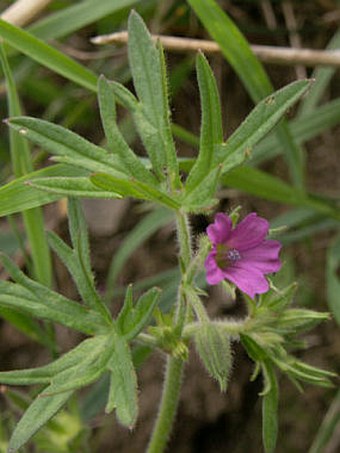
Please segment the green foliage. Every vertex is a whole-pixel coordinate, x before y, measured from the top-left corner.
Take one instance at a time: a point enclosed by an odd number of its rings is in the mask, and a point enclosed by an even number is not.
[[[116,120],[116,110],[114,94],[108,82],[104,77],[99,77],[98,90],[99,104],[102,122],[107,140],[109,149],[118,156],[119,160],[124,166],[124,172],[133,178],[136,178],[137,180],[146,182],[151,185],[157,184],[157,180],[153,176],[145,167],[141,160],[136,155],[128,146],[118,128]]]
[[[337,323],[340,324],[340,305],[339,301],[340,287],[340,280],[337,272],[339,268],[340,262],[340,240],[339,237],[329,249],[327,259],[327,266],[326,271],[328,304],[329,308]]]
[[[55,72],[92,91],[96,91],[96,78],[95,74],[69,57],[27,32],[0,19],[0,36],[13,47]]]
[[[199,53],[197,58],[196,65],[197,76],[200,90],[201,105],[202,113],[200,137],[199,153],[186,181],[186,187],[187,191],[197,186],[201,179],[210,171],[215,159],[215,147],[223,143],[222,115],[216,81],[209,65],[203,54]]]
[[[110,14],[115,13],[120,10],[131,6],[140,2],[140,0],[115,0],[114,4],[111,0],[102,0],[98,3],[97,0],[83,0],[55,12],[40,20],[28,28],[31,33],[41,39],[56,39],[69,34],[91,23],[93,23]]]
[[[132,300],[132,289],[128,289],[124,306],[116,321],[112,320],[109,312],[95,288],[93,275],[91,269],[88,235],[84,218],[77,200],[69,198],[69,226],[72,248],[66,244],[54,233],[49,234],[50,244],[60,257],[70,272],[77,286],[84,305],[66,298],[29,278],[5,255],[1,255],[2,262],[14,282],[0,281],[0,310],[9,307],[37,318],[55,322],[94,337],[84,340],[76,347],[50,364],[37,368],[4,372],[0,372],[0,382],[11,385],[25,385],[42,384],[47,385],[25,412],[14,431],[9,444],[9,451],[15,452],[30,439],[68,401],[75,391],[98,380],[106,373],[110,373],[110,389],[106,409],[107,413],[116,408],[117,417],[122,424],[131,427],[135,424],[138,412],[137,397],[137,380],[128,341],[132,340],[149,324],[159,298],[159,290],[154,288],[141,295],[134,307]]]
[[[197,331],[195,337],[195,347],[206,369],[211,376],[218,381],[221,391],[224,392],[227,390],[227,386],[232,366],[232,355],[230,341],[229,337],[215,325],[208,323],[203,323],[201,327]]]
[[[206,370],[219,384],[222,391],[226,390],[232,367],[231,341],[240,341],[255,364],[254,379],[261,370],[264,384],[262,394],[263,442],[266,453],[274,453],[277,440],[279,393],[277,373],[282,371],[299,389],[304,382],[330,388],[335,374],[307,364],[294,355],[294,350],[304,345],[299,336],[331,316],[306,308],[290,307],[297,287],[293,284],[280,291],[273,287],[254,301],[246,297],[248,315],[242,320],[210,319],[203,304],[205,282],[202,276],[202,266],[211,246],[205,235],[193,247],[188,214],[210,212],[217,203],[219,186],[228,186],[262,198],[297,207],[276,220],[279,227],[286,222],[293,232],[283,233],[283,240],[293,241],[308,237],[311,232],[335,227],[340,216],[336,200],[307,193],[303,190],[304,163],[299,145],[339,121],[339,99],[316,108],[331,74],[324,71],[313,89],[309,80],[294,82],[274,92],[268,77],[241,32],[213,0],[188,0],[203,24],[216,41],[257,105],[226,141],[223,135],[222,116],[217,83],[207,60],[201,52],[197,55],[196,66],[201,108],[200,139],[171,122],[165,58],[160,42],[155,44],[140,15],[131,11],[128,22],[128,58],[135,94],[118,82],[96,74],[41,40],[61,37],[110,13],[116,13],[138,1],[120,0],[116,2],[84,0],[47,16],[31,26],[29,33],[0,20],[0,35],[8,44],[77,86],[98,94],[99,113],[106,144],[100,147],[64,127],[78,119],[88,121],[82,114],[84,102],[79,102],[64,119],[63,126],[51,123],[51,119],[65,110],[52,104],[59,94],[56,82],[48,80],[44,86],[29,76],[30,62],[22,85],[34,95],[47,88],[48,96],[40,105],[51,105],[41,119],[22,116],[14,77],[23,69],[18,65],[12,75],[3,49],[0,54],[8,89],[11,156],[15,179],[0,187],[0,216],[32,209],[24,214],[35,267],[41,271],[29,276],[4,254],[0,259],[11,280],[0,282],[0,314],[28,336],[50,347],[55,355],[50,363],[37,368],[0,372],[0,382],[9,385],[40,385],[31,404],[11,391],[12,399],[24,414],[14,430],[7,450],[11,452],[19,450],[46,424],[47,434],[37,434],[36,446],[48,445],[48,436],[54,437],[53,418],[78,389],[94,384],[85,404],[83,418],[87,420],[105,406],[106,413],[115,410],[118,421],[129,428],[134,428],[138,415],[138,391],[136,369],[154,349],[161,349],[168,357],[165,384],[158,418],[149,448],[150,453],[163,451],[177,409],[183,366],[189,354],[188,342],[192,339]],[[148,202],[149,213],[125,236],[112,260],[103,295],[96,287],[91,265],[89,239],[85,220],[78,201],[79,197],[96,198],[132,198]],[[178,267],[136,283],[133,296],[132,285],[126,289],[124,303],[114,319],[108,304],[121,289],[115,287],[119,273],[137,248],[160,228],[175,220],[178,245]],[[39,244],[44,235],[40,206],[68,196],[69,245],[53,232],[48,233],[48,242],[67,268],[77,288],[80,300],[74,301],[50,289],[47,243]],[[337,240],[329,249],[326,272],[330,310],[338,321],[339,282],[336,272],[339,264],[339,245]],[[49,329],[38,320],[59,324],[88,336],[59,358]],[[253,166],[281,152],[286,153],[294,186]],[[173,133],[198,148],[197,158],[178,158]],[[51,153],[52,166],[34,171],[27,139],[38,146],[37,160]],[[127,117],[122,122],[118,104],[127,110],[145,149],[145,158],[133,149],[135,132],[125,127],[133,125]],[[310,89],[313,94],[311,101],[303,101],[299,116],[287,123],[283,117]],[[315,451],[328,441],[336,421],[333,416],[319,433]],[[62,448],[81,430],[79,417],[74,432],[66,434]],[[188,75],[192,64],[186,61],[178,70]],[[73,87],[70,83],[60,98],[61,105]],[[185,79],[181,74],[175,81],[175,87]],[[101,66],[91,62],[92,68]]]
[[[132,288],[131,286],[127,288],[125,300],[123,307],[121,310],[116,322],[118,332],[127,340],[131,340],[135,338],[149,322],[159,300],[160,290],[156,288],[154,288],[143,294],[139,299],[135,307],[133,304],[132,295]]]
[[[141,220],[136,227],[131,230],[119,247],[112,259],[108,273],[106,283],[107,288],[106,291],[106,300],[109,301],[112,299],[114,289],[118,275],[133,252],[146,240],[159,229],[172,221],[174,217],[173,212],[164,208],[157,208],[152,211]]]
[[[113,351],[107,366],[110,372],[110,387],[108,399],[105,411],[108,413],[115,409],[119,421],[125,426],[132,428],[135,424],[138,414],[137,391],[137,379],[135,369],[133,365],[131,353],[127,343],[125,339],[118,335],[115,338]]]
[[[256,363],[255,376],[262,369],[264,380],[264,388],[262,393],[263,441],[266,453],[275,452],[278,428],[278,384],[274,369],[276,366],[284,373],[300,388],[300,381],[326,387],[333,387],[332,379],[336,377],[335,373],[311,366],[294,357],[290,351],[300,345],[295,336],[312,328],[322,321],[329,318],[328,313],[319,313],[312,310],[289,308],[296,289],[296,285],[291,285],[282,290],[271,291],[261,296],[258,305],[251,305],[251,314],[245,330],[240,334],[241,341],[251,359]]]
[[[50,231],[49,240],[51,246],[64,263],[70,272],[77,286],[83,301],[88,307],[101,314],[104,320],[110,321],[110,314],[106,306],[95,289],[94,281],[94,277],[92,273],[90,261],[90,254],[88,237],[85,220],[81,211],[79,203],[73,199],[69,199],[69,218],[70,232],[73,249],[68,246],[55,234]]]
[[[221,50],[226,59],[232,66],[240,78],[255,103],[270,95],[273,91],[273,87],[263,67],[252,51],[249,44],[237,27],[229,17],[220,7],[215,0],[187,0],[192,7],[212,37],[218,43]],[[302,151],[294,139],[285,121],[283,121],[277,129],[277,134],[278,138],[284,145],[285,153],[293,181],[298,188],[302,190],[304,183],[304,165]]]
[[[151,133],[157,137],[157,154],[149,147],[148,151],[155,172],[161,179],[164,171],[168,173],[169,179],[173,188],[178,188],[180,185],[177,159],[170,126],[170,115],[168,103],[167,81],[165,71],[164,56],[161,46],[158,48],[154,45],[147,29],[141,18],[133,11],[130,15],[128,24],[129,38],[128,46],[130,67],[136,92],[140,101],[141,119],[150,124],[150,128],[155,132]]]
[[[263,392],[262,405],[262,417],[263,421],[262,432],[263,442],[266,453],[271,453],[275,451],[278,431],[278,413],[279,391],[277,379],[274,371],[270,364],[263,362],[262,368],[265,379],[265,391]]]
[[[50,255],[45,234],[43,217],[41,209],[35,208],[36,209],[24,211],[22,214],[31,250],[34,272],[35,276],[40,282],[50,286],[52,281],[52,269]],[[31,172],[33,168],[28,142],[21,136],[10,129],[9,133],[11,158],[14,174],[17,178]],[[6,79],[8,98],[8,110],[9,116],[17,116],[21,114],[21,107],[13,76],[7,60],[5,51],[2,43],[0,46],[0,58],[4,74]]]

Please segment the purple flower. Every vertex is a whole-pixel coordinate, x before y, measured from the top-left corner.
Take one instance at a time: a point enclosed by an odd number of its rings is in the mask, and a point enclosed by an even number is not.
[[[278,241],[265,239],[269,229],[269,224],[264,218],[258,217],[256,213],[250,213],[233,229],[231,220],[226,214],[218,213],[215,218],[215,222],[207,227],[207,233],[212,245],[212,249],[205,261],[205,266],[207,274],[207,282],[212,285],[217,284],[225,279],[233,283],[242,291],[252,298],[257,294],[268,292],[269,285],[265,275],[279,270],[281,266],[279,255],[281,245]]]

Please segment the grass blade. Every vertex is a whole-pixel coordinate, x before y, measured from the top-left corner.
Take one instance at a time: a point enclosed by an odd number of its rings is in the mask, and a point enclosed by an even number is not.
[[[340,287],[340,279],[338,275],[338,271],[340,263],[340,237],[335,241],[335,242],[329,249],[327,257],[327,265],[326,270],[328,305],[330,310],[338,324],[340,325],[340,305],[339,301]]]
[[[145,241],[150,237],[159,229],[174,220],[174,215],[170,210],[163,208],[158,208],[151,212],[140,222],[133,228],[125,238],[120,247],[116,252],[111,262],[106,282],[106,286],[107,288],[105,298],[107,302],[111,301],[113,294],[117,278],[124,265],[135,250]]]
[[[337,68],[327,67],[317,67],[313,73],[311,77],[316,80],[308,96],[304,100],[299,110],[299,116],[302,118],[310,112],[315,109],[325,90],[328,85],[330,80],[335,73]],[[327,50],[338,49],[340,46],[340,30],[339,28],[327,46]]]
[[[20,178],[16,179],[1,187],[0,188],[0,217],[3,216],[13,214],[28,209],[50,203],[65,196],[62,194],[48,193],[33,187],[34,186],[28,184],[29,181],[33,181],[37,178],[56,177],[78,176],[82,174],[88,174],[88,172],[79,168],[75,168],[65,165],[57,164],[28,174]]]
[[[258,102],[273,91],[271,83],[261,64],[252,51],[246,39],[233,22],[223,11],[214,0],[187,0],[192,7],[213,39],[218,43],[224,56],[238,74],[247,90],[250,94],[254,102]]]
[[[279,391],[277,379],[274,371],[269,363],[267,363],[262,365],[268,387],[269,390],[263,395],[262,402],[262,432],[264,448],[266,453],[274,453],[275,450],[278,432],[278,413]]]
[[[53,13],[37,22],[28,28],[29,32],[43,40],[55,39],[63,37],[79,29],[97,21],[122,9],[130,7],[135,4],[140,2],[140,0],[115,0],[114,2],[111,0],[102,0],[99,2],[96,0],[84,0]]]
[[[331,446],[331,441],[336,437],[337,429],[340,423],[340,390],[338,390],[327,412],[317,433],[312,445],[307,453],[323,453],[327,451],[327,445]]]
[[[39,281],[47,286],[51,286],[52,280],[52,270],[51,259],[46,237],[44,226],[43,214],[40,208],[34,208],[36,209],[24,211],[22,214],[29,244],[30,246],[33,265],[33,272],[38,281]],[[29,148],[26,139],[21,136],[10,129],[10,146],[11,158],[14,174],[17,178],[31,172],[33,169]],[[0,44],[0,57],[7,85],[7,96],[10,116],[16,116],[21,115],[21,108],[19,98],[16,89],[15,82],[10,69],[3,46]]]
[[[273,87],[262,65],[252,51],[247,41],[232,21],[214,0],[187,0],[192,7],[213,39],[218,43],[223,54],[239,76],[254,102],[256,103],[273,92]],[[293,182],[301,190],[303,186],[304,174],[302,155],[302,151],[294,141],[290,132],[284,123],[278,128],[279,140],[284,140],[285,144],[285,154]]]
[[[291,205],[310,208],[316,212],[326,215],[335,219],[340,220],[340,211],[333,205],[315,197],[297,193],[295,188],[287,184],[280,179],[255,168],[245,166],[234,169],[226,175],[222,177],[222,181],[226,186],[241,190],[246,193],[269,200]]]
[[[0,37],[7,41],[10,45],[39,63],[47,67],[56,73],[91,91],[96,92],[97,88],[97,77],[94,73],[54,48],[25,31],[0,19]]]

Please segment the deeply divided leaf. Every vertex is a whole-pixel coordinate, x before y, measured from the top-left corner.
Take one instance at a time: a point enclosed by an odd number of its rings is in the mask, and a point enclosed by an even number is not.
[[[190,190],[199,183],[210,169],[215,159],[214,157],[215,145],[223,143],[222,119],[222,115],[217,85],[212,71],[206,59],[203,54],[199,53],[197,57],[196,66],[198,82],[200,91],[201,113],[201,122],[200,139],[199,154],[195,163],[188,177],[186,184],[187,190]]]
[[[114,344],[114,348],[110,359],[107,366],[110,372],[110,386],[109,395],[105,411],[108,413],[115,409],[118,420],[125,426],[132,428],[135,424],[138,413],[137,390],[137,379],[135,370],[133,365],[131,353],[127,343],[123,338],[116,334]]]

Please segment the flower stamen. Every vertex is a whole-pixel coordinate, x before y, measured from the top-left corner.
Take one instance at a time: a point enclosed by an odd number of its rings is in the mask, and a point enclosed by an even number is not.
[[[242,258],[238,250],[234,248],[230,248],[225,244],[218,244],[217,247],[216,262],[219,268],[224,269],[228,268],[230,266]]]

